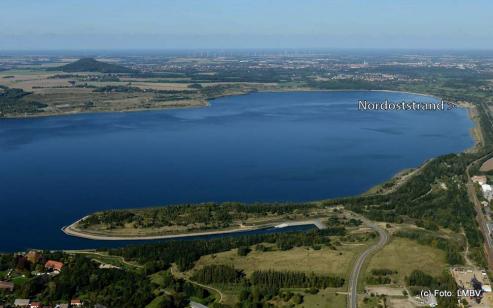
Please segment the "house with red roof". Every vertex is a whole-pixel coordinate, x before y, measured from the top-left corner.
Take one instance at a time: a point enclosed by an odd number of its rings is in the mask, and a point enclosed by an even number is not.
[[[45,269],[50,270],[56,272],[60,272],[64,265],[62,262],[52,260],[48,260],[45,264]]]

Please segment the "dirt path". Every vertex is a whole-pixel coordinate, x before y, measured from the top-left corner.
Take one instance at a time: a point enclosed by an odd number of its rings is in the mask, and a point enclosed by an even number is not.
[[[139,268],[143,268],[143,266],[138,264],[131,263],[125,260],[124,257],[120,256],[109,255],[100,253],[96,251],[65,251],[66,253],[73,254],[78,254],[93,255],[97,255],[106,258],[114,258],[119,259],[120,262],[130,267]]]
[[[466,265],[473,267],[474,267],[474,263],[470,260],[468,256],[469,250],[469,243],[468,243],[466,235],[464,230],[462,228],[462,234],[466,240],[465,241],[466,245],[464,253],[464,259],[466,263]]]
[[[183,274],[179,274],[175,268],[176,265],[173,265],[170,269],[172,275],[178,278],[181,278],[188,282],[206,289],[211,290],[218,294],[219,294],[219,299],[218,303],[222,303],[224,296],[222,292],[218,289],[214,287],[202,284],[189,279]]]

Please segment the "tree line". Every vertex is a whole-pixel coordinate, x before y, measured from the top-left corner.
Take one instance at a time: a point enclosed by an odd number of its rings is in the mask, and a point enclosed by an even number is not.
[[[339,276],[308,274],[303,272],[289,271],[273,271],[275,270],[262,271],[258,270],[258,271],[253,272],[250,278],[252,284],[272,288],[325,288],[331,287],[336,288],[344,286],[345,279]]]
[[[240,270],[235,269],[233,266],[225,265],[207,265],[202,268],[194,273],[192,277],[193,280],[198,282],[207,284],[214,283],[238,283],[245,277],[244,273]]]

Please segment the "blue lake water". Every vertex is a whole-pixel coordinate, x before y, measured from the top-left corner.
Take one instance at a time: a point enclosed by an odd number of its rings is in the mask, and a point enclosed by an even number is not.
[[[0,121],[0,251],[22,250],[27,248],[70,249],[122,244],[115,242],[102,242],[73,238],[61,233],[60,228],[93,211],[115,208],[142,207],[177,203],[217,201],[300,201],[358,194],[389,178],[403,168],[416,167],[427,159],[443,154],[461,151],[473,145],[469,130],[473,125],[464,109],[430,112],[392,111],[365,112],[357,110],[357,100],[380,101],[437,101],[430,97],[404,93],[357,91],[328,92],[256,93],[247,95],[221,98],[213,101],[210,107],[127,113],[108,113]]]

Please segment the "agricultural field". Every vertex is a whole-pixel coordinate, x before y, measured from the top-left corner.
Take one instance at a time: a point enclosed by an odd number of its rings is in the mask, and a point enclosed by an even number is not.
[[[14,69],[0,71],[0,89],[18,89],[23,91],[15,99],[5,100],[0,96],[0,117],[20,117],[50,115],[69,114],[85,112],[102,112],[131,111],[151,109],[190,107],[207,105],[208,100],[225,95],[243,94],[252,91],[275,88],[275,83],[241,82],[225,80],[208,80],[216,74],[212,71],[205,80],[193,79],[183,74],[165,73],[144,73],[124,65],[133,65],[120,60],[106,58],[102,60],[88,59],[58,59],[48,60],[42,64],[22,65],[16,65]]]

